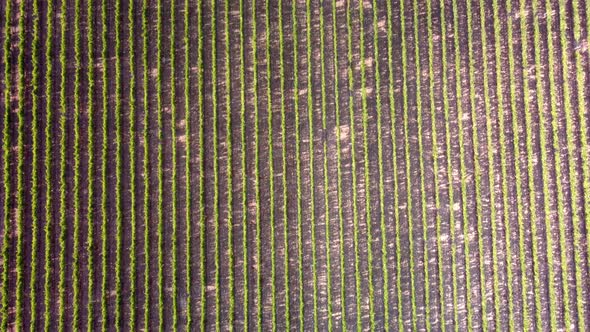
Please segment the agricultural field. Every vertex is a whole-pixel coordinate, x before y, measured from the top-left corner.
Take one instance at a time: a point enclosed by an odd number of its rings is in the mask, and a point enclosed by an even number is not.
[[[497,331],[590,331],[590,0],[0,0],[0,135],[3,139],[0,154],[0,331],[273,330]]]

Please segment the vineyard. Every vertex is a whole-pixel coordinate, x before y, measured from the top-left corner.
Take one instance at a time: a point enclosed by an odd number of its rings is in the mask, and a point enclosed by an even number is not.
[[[3,139],[0,154],[0,331],[274,330],[497,331],[589,331],[590,321],[590,0],[0,0],[0,135]]]

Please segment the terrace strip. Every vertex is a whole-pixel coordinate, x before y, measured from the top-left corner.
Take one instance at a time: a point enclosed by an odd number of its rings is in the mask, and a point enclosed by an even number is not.
[[[0,91],[1,179],[0,192],[1,330],[171,331],[308,330],[587,330],[590,323],[589,293],[590,161],[590,4],[586,1],[492,0],[368,0],[224,1],[210,0],[4,0],[0,2]]]

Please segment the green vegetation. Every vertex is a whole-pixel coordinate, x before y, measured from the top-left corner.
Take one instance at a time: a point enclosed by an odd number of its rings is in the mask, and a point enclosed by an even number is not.
[[[129,168],[129,180],[130,186],[128,194],[130,199],[130,205],[134,212],[130,214],[130,232],[131,239],[129,244],[130,248],[129,256],[130,260],[129,267],[129,296],[128,300],[129,322],[129,330],[135,330],[137,322],[136,304],[136,293],[137,259],[136,255],[137,251],[137,241],[136,237],[137,227],[137,216],[135,212],[136,206],[136,169],[137,165],[136,158],[136,101],[135,54],[134,27],[135,21],[134,17],[135,11],[135,6],[134,2],[130,2],[127,15],[128,23],[128,38],[127,43],[129,54],[128,62],[129,70],[132,74],[129,81],[129,94],[128,98],[129,112],[128,118],[129,122]]]
[[[214,244],[214,277],[215,299],[215,331],[219,332],[220,328],[220,266],[219,243],[219,226],[220,222],[219,207],[219,190],[217,189],[219,185],[218,150],[218,135],[217,131],[218,125],[218,115],[217,86],[219,78],[217,75],[217,55],[216,46],[217,42],[216,23],[216,0],[211,0],[211,60],[212,93],[211,91],[213,126],[213,136],[212,134],[213,148],[214,190],[214,196],[213,200],[214,210],[213,226],[214,229],[213,234],[215,235]],[[205,311],[202,311],[201,315],[205,315]]]
[[[7,1],[5,7],[5,16],[4,14],[5,23],[3,36],[4,36],[3,58],[4,74],[3,80],[4,82],[4,104],[3,131],[2,135],[3,139],[2,149],[3,153],[3,185],[4,183],[3,201],[3,229],[4,231],[2,245],[2,261],[7,263],[3,265],[2,274],[2,318],[0,326],[5,331],[8,326],[8,288],[9,266],[9,258],[10,222],[9,203],[11,194],[11,190],[9,174],[10,160],[10,151],[11,138],[9,135],[9,130],[11,107],[11,68],[9,60],[11,35],[10,30],[10,26],[12,5],[10,1]]]
[[[171,187],[172,196],[171,201],[172,209],[171,207],[172,241],[172,299],[173,303],[172,308],[173,317],[172,327],[175,332],[178,328],[178,288],[177,281],[178,277],[177,266],[177,226],[178,222],[177,205],[177,155],[176,146],[177,142],[176,127],[177,123],[176,102],[176,75],[175,71],[176,57],[175,51],[176,43],[175,38],[176,2],[172,0],[170,6],[170,28],[172,32],[169,37],[170,41],[170,93],[171,127],[171,137],[172,145],[171,149],[172,159],[171,171],[172,171],[171,181],[172,183]]]
[[[66,113],[67,109],[66,90],[66,37],[66,19],[68,18],[66,12],[66,2],[62,0],[60,12],[60,50],[59,57],[60,87],[59,98],[60,102],[59,119],[59,144],[60,148],[59,157],[59,226],[60,233],[59,238],[59,270],[60,270],[58,287],[59,291],[59,311],[58,330],[63,330],[65,322],[65,307],[66,295],[65,291],[66,273],[66,239],[68,227],[66,220],[66,124]]]
[[[24,74],[25,30],[24,26],[25,16],[25,5],[23,0],[19,5],[19,21],[18,25],[19,31],[19,40],[18,45],[19,51],[17,63],[18,69],[18,88],[17,131],[18,131],[17,140],[17,144],[18,148],[16,156],[17,164],[16,209],[15,213],[17,245],[16,250],[16,321],[15,328],[18,330],[22,328],[23,321],[23,303],[24,291],[23,272],[24,268],[23,247],[23,241],[25,226],[25,219],[23,215],[23,199],[24,191],[23,184],[24,144],[23,140],[24,130],[24,114],[26,111],[24,107],[25,95],[25,91],[24,87],[25,81]]]
[[[579,116],[574,115],[580,126],[581,153],[582,167],[582,173],[583,183],[582,188],[584,193],[590,192],[590,150],[588,147],[588,131],[589,125],[587,117]],[[585,110],[589,109],[584,93],[588,88],[584,83],[588,75],[583,69],[583,56],[574,51],[576,73],[577,95],[577,100],[579,109]],[[572,17],[574,17],[574,39],[582,38],[581,24],[580,20],[581,4],[574,0]],[[590,237],[588,232],[582,235],[579,227],[576,231],[576,240],[577,254],[583,257],[584,253],[579,253],[583,249],[581,245],[586,240],[586,247]],[[585,212],[585,219],[579,220],[579,226],[590,224],[590,213]],[[584,200],[583,211],[590,211],[590,200]],[[578,310],[581,311],[580,318],[585,320],[584,311],[584,307],[580,308],[580,303],[578,300]],[[586,257],[590,256],[590,250],[586,253]],[[585,263],[587,269],[590,262]],[[586,311],[590,310],[586,304]],[[586,327],[589,323],[584,321]],[[589,61],[586,58],[586,63]],[[586,280],[586,285],[589,283]]]
[[[115,16],[115,103],[114,111],[115,121],[115,162],[116,168],[115,181],[116,229],[116,244],[115,271],[115,307],[115,327],[118,332],[122,326],[121,311],[123,300],[121,295],[122,291],[122,283],[121,264],[123,253],[122,246],[123,218],[121,190],[122,184],[121,179],[123,175],[122,166],[121,140],[122,136],[121,126],[122,110],[121,102],[122,96],[121,86],[122,82],[120,52],[121,54],[120,25],[120,2],[116,2],[114,14]]]
[[[100,232],[101,242],[101,267],[102,265],[101,278],[101,331],[107,331],[107,326],[108,315],[107,308],[107,266],[108,262],[107,251],[108,235],[107,196],[107,169],[108,131],[107,127],[108,123],[108,88],[107,81],[108,77],[107,44],[107,19],[106,0],[102,0],[101,5],[101,61],[102,75],[101,79],[102,103],[102,131],[101,136],[102,140],[101,155],[101,228]]]
[[[157,194],[156,210],[157,230],[157,264],[158,268],[157,272],[158,296],[158,322],[159,330],[164,330],[164,238],[164,189],[163,170],[164,166],[163,153],[164,130],[163,125],[163,115],[164,111],[162,97],[162,78],[163,74],[162,37],[162,0],[157,0],[156,5],[156,67],[155,71],[156,81],[156,111],[157,151],[157,163],[156,167],[157,181],[157,186],[156,190]],[[217,169],[217,164],[215,164],[215,169]]]
[[[95,271],[94,260],[94,249],[95,245],[94,240],[94,231],[95,201],[95,187],[94,176],[95,172],[94,159],[94,134],[95,130],[94,125],[94,84],[94,35],[92,3],[88,0],[86,10],[87,19],[86,21],[87,29],[86,33],[87,37],[87,59],[88,63],[87,76],[88,85],[87,89],[87,111],[88,127],[87,131],[88,147],[87,146],[88,156],[87,174],[88,176],[86,185],[88,190],[87,199],[87,213],[86,217],[87,229],[86,250],[88,269],[88,295],[86,300],[88,304],[86,313],[87,319],[87,331],[91,331],[94,319],[94,306],[93,302],[94,296]]]
[[[248,308],[249,300],[249,291],[248,287],[249,283],[248,264],[248,248],[247,244],[248,240],[247,205],[247,192],[248,190],[246,176],[246,167],[247,163],[246,158],[246,111],[245,58],[245,43],[244,32],[245,28],[244,19],[244,0],[239,0],[239,6],[240,34],[240,121],[240,146],[242,151],[240,160],[241,164],[241,191],[242,235],[242,249],[243,253],[242,258],[242,273],[244,285],[243,292],[243,313],[244,319],[243,326],[245,329],[249,328],[248,322],[249,314]]]
[[[184,26],[183,40],[184,56],[184,67],[183,71],[184,87],[184,104],[185,112],[184,116],[185,130],[184,134],[185,140],[185,222],[185,270],[186,314],[186,330],[192,329],[192,298],[191,281],[193,277],[192,262],[192,236],[194,236],[192,230],[192,210],[193,206],[192,202],[191,173],[191,146],[192,142],[191,137],[191,111],[190,84],[192,83],[190,75],[190,53],[192,49],[189,38],[189,25],[190,19],[189,14],[190,10],[189,5],[189,0],[184,0],[184,14],[183,18]]]
[[[47,6],[47,14],[46,18],[47,26],[47,34],[45,46],[45,62],[46,66],[45,71],[45,110],[46,114],[45,125],[44,167],[45,185],[45,222],[44,229],[45,237],[44,241],[45,245],[44,256],[45,263],[44,270],[44,316],[43,320],[44,324],[43,330],[48,331],[51,321],[50,313],[51,295],[51,251],[52,225],[53,213],[51,196],[52,156],[52,143],[51,138],[53,115],[53,82],[52,78],[53,72],[53,65],[52,61],[53,57],[53,1],[48,1]],[[7,299],[6,295],[3,299]],[[10,15],[5,16],[10,18]]]
[[[143,89],[143,130],[142,134],[143,142],[143,189],[144,187],[143,198],[144,248],[143,252],[144,258],[144,296],[143,311],[144,329],[148,329],[150,317],[150,295],[151,285],[149,273],[150,271],[150,229],[149,225],[150,215],[150,183],[149,178],[151,173],[149,159],[149,125],[150,121],[149,112],[148,85],[148,60],[147,56],[148,44],[147,17],[147,0],[143,0],[142,5],[142,65],[143,73],[142,77]]]
[[[590,127],[590,119],[586,115],[583,122],[582,139],[582,146],[585,151],[584,158],[584,192],[590,192],[590,135],[588,131]],[[587,257],[590,257],[590,246],[588,242],[590,238],[590,227],[586,226],[587,228],[586,240],[587,244]],[[586,19],[586,40],[590,40],[590,20]],[[583,76],[587,80],[590,73],[583,71],[583,75],[577,75],[580,81]],[[580,18],[580,14],[574,15],[575,17],[576,26],[583,25],[579,22]],[[590,211],[590,201],[587,199],[584,208],[585,211]],[[586,213],[585,223],[586,225],[590,224],[590,213]],[[590,13],[590,3],[586,2],[585,12],[586,14]],[[590,108],[586,101],[584,109],[587,113]],[[576,35],[581,36],[581,31]],[[579,14],[582,10],[579,7]],[[575,29],[576,32],[581,29]],[[581,8],[581,2],[579,6]],[[590,266],[590,261],[588,263]]]
[[[205,291],[206,287],[205,280],[205,230],[206,226],[205,219],[205,212],[204,201],[205,197],[204,174],[204,144],[204,107],[203,96],[204,92],[203,73],[203,58],[204,54],[203,49],[202,23],[203,17],[202,10],[203,2],[199,1],[197,9],[197,32],[198,36],[197,55],[198,53],[197,86],[199,87],[198,100],[199,122],[199,161],[199,186],[200,190],[199,195],[199,239],[200,249],[199,253],[200,257],[199,261],[200,281],[200,314],[199,327],[202,332],[205,328],[205,316],[206,298]]]
[[[40,219],[38,215],[39,197],[38,186],[39,188],[39,155],[39,129],[38,125],[39,117],[39,74],[40,42],[39,31],[40,27],[39,12],[39,1],[33,1],[33,31],[32,56],[33,67],[32,72],[32,79],[31,83],[33,88],[31,92],[32,100],[31,108],[32,112],[32,121],[31,125],[32,139],[32,160],[31,189],[32,193],[31,197],[32,225],[31,264],[30,290],[29,297],[31,302],[30,321],[30,329],[34,331],[37,326],[37,300],[38,259],[39,255],[38,253],[39,221]]]
[[[74,215],[73,240],[74,248],[80,248],[80,217],[81,213],[80,208],[80,97],[79,93],[80,87],[80,68],[81,64],[80,53],[80,45],[81,41],[80,34],[80,0],[75,1],[75,31],[74,33],[75,37],[74,54],[75,58],[74,101],[74,179],[73,189],[74,201],[73,207]],[[73,250],[73,274],[72,278],[73,286],[73,293],[72,295],[74,304],[73,325],[73,329],[79,329],[80,302],[80,257],[80,250]]]

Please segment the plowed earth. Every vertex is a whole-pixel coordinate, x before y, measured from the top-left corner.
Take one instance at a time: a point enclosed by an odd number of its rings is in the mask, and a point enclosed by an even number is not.
[[[2,178],[0,182],[1,330],[384,330],[590,330],[589,224],[590,220],[590,2],[581,0],[441,0],[224,1],[170,0],[0,0],[1,85],[0,121]]]

